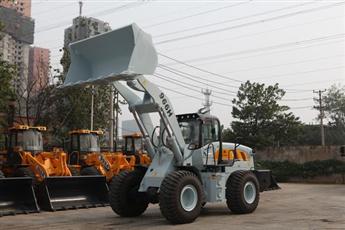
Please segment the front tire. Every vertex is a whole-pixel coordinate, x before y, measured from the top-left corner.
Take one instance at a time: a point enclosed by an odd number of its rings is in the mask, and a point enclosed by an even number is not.
[[[251,213],[257,208],[259,201],[260,194],[259,193],[260,189],[259,188],[259,183],[254,173],[250,171],[237,171],[232,173],[228,179],[226,189],[226,193],[227,205],[229,209],[233,212],[237,214],[244,214]]]
[[[110,190],[109,195],[110,205],[114,212],[119,215],[125,217],[135,217],[141,215],[147,209],[149,202],[146,193],[138,192],[139,187],[142,180],[145,174],[144,170],[137,169],[133,171],[123,171],[113,178],[110,185]]]
[[[200,214],[202,205],[203,191],[202,186],[200,181],[194,173],[187,171],[181,170],[179,171],[175,171],[166,176],[163,181],[160,188],[160,192],[159,203],[162,215],[170,222],[174,224],[181,224],[193,222]]]

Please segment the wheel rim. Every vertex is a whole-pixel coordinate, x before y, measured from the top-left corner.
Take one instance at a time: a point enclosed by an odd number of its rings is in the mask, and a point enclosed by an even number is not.
[[[193,210],[197,205],[198,199],[198,194],[196,189],[195,186],[191,185],[186,185],[182,190],[180,196],[180,202],[183,209],[188,212]]]
[[[249,181],[245,184],[244,189],[244,197],[245,201],[249,204],[251,204],[255,201],[256,197],[256,188],[253,182]]]

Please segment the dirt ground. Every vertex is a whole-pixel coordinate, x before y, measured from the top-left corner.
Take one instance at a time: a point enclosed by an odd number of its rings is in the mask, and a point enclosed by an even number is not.
[[[231,213],[227,208],[226,203],[218,204],[207,204],[203,210],[201,216],[193,223],[185,225],[171,225],[161,216],[158,205],[151,205],[146,212],[142,216],[134,218],[122,218],[113,213],[110,207],[52,212],[43,212],[36,214],[23,215],[0,217],[0,229],[65,229],[119,229],[123,230],[132,229],[184,229],[193,230],[248,229],[320,229],[345,229],[345,185],[286,184],[280,184],[281,190],[266,192],[261,194],[261,199],[258,208],[254,213],[246,215],[236,215]]]

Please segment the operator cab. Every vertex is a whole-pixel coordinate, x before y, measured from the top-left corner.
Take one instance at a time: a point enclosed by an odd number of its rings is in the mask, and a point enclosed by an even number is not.
[[[198,149],[209,144],[213,142],[221,141],[221,132],[219,119],[213,116],[195,113],[185,114],[177,115],[177,119],[179,123],[185,143],[188,145],[188,149],[195,150],[193,149]]]
[[[20,163],[21,161],[20,157],[17,153],[20,151],[32,152],[30,153],[35,154],[43,151],[43,142],[42,131],[44,131],[47,129],[44,127],[32,127],[24,125],[19,125],[9,129],[8,140],[8,163],[13,164]]]
[[[135,134],[125,135],[123,136],[124,140],[124,146],[123,151],[125,155],[134,155],[138,154],[144,149],[143,146],[143,142],[142,135],[139,133],[133,133]]]
[[[83,156],[84,156],[89,153],[99,153],[100,151],[100,136],[104,133],[100,131],[82,130],[75,130],[70,132],[70,147],[68,153],[69,151],[69,163],[72,164],[78,164],[80,157],[83,161]]]

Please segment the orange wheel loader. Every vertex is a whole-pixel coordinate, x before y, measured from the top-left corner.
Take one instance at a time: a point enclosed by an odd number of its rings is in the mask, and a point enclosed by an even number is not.
[[[19,125],[9,129],[8,136],[8,143],[6,160],[2,165],[2,170],[6,177],[4,181],[9,179],[13,180],[13,186],[19,186],[21,178],[29,178],[34,182],[31,183],[34,187],[39,206],[43,209],[52,211],[76,208],[103,206],[108,204],[108,189],[104,176],[73,177],[67,165],[67,154],[60,149],[56,148],[49,152],[43,150],[43,141],[42,132],[46,131],[46,127],[39,126],[33,127],[23,125]],[[20,188],[16,190],[20,193]]]
[[[100,136],[104,133],[101,131],[93,131],[83,129],[85,130],[75,130],[70,132],[69,158],[69,165],[71,172],[76,175],[104,175],[108,182],[121,171],[128,170],[133,170],[136,164],[144,164],[146,165],[150,163],[149,157],[145,154],[140,154],[140,158],[137,151],[136,153],[134,146],[137,142],[129,141],[129,137],[125,139],[132,145],[126,149],[129,151],[117,152],[101,152],[100,145]]]

